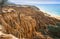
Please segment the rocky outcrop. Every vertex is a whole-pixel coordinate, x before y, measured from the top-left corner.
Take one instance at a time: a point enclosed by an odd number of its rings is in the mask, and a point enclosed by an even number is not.
[[[49,35],[50,31],[48,31],[48,25],[56,25],[57,22],[60,22],[60,20],[56,19],[57,18],[50,17],[45,15],[44,12],[40,11],[38,10],[40,9],[36,9],[33,7],[27,6],[29,7],[23,7],[19,6],[21,7],[11,6],[4,6],[2,9],[2,13],[0,15],[0,25],[3,26],[3,29],[0,30],[7,35],[10,34],[20,39],[52,39],[54,38]],[[1,37],[1,39],[2,39],[2,38]]]

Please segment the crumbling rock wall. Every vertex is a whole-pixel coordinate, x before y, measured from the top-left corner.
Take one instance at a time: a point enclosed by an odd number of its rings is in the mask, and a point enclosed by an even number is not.
[[[36,10],[30,7],[23,7],[9,6],[5,6],[4,8],[3,6],[2,13],[1,15],[0,13],[0,26],[1,24],[4,28],[4,30],[2,32],[6,34],[11,34],[20,39],[49,39],[46,35],[48,34],[47,31],[48,33],[47,26],[50,25],[56,25],[56,23],[60,21],[60,20],[58,20],[55,18],[47,16],[45,16],[43,12],[38,10]],[[50,37],[50,39],[53,39],[51,37]],[[1,39],[2,39],[2,38],[1,37]],[[3,39],[4,39],[4,38],[3,37]]]

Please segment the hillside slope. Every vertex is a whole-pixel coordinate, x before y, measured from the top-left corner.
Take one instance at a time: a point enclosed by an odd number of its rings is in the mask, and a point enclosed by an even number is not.
[[[52,30],[51,32],[50,30],[50,26],[55,26],[53,27],[58,26],[56,24],[60,22],[60,20],[57,19],[49,16],[47,16],[43,13],[45,12],[40,11],[37,7],[31,6],[4,6],[2,9],[2,13],[0,13],[0,24],[2,28],[1,30],[0,28],[0,31],[7,35],[11,34],[12,35],[15,37],[17,37],[19,39],[52,39],[55,37],[51,36],[52,35],[53,35],[55,34],[52,34]],[[2,39],[6,39],[4,38],[8,39],[12,39],[13,38],[8,38],[8,36],[6,37],[1,35],[0,38]],[[59,34],[60,32],[57,32],[58,34]],[[58,37],[60,35],[57,35],[57,36]],[[55,32],[53,32],[54,33],[57,33]],[[49,35],[49,34],[50,34],[50,35]]]

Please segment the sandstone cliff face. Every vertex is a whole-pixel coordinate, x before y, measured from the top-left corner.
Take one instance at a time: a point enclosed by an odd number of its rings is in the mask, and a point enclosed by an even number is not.
[[[49,29],[50,27],[48,28],[49,25],[53,25],[53,26],[56,26],[56,23],[60,22],[60,20],[56,19],[56,18],[50,17],[45,15],[42,11],[40,11],[38,8],[32,7],[31,6],[25,6],[25,7],[20,6],[18,7],[18,6],[5,6],[2,8],[2,14],[0,14],[0,24],[2,28],[0,30],[3,34],[0,35],[0,39],[15,39],[16,38],[16,39],[53,39],[53,37],[51,35],[48,35],[51,34],[52,31],[50,32],[50,29]],[[6,36],[7,34],[8,36]],[[10,36],[11,33],[11,36]],[[12,38],[15,37],[15,38]],[[4,35],[4,34],[6,34]],[[49,29],[49,30],[48,29]],[[54,32],[53,33],[54,33]],[[3,35],[3,36],[2,35]]]

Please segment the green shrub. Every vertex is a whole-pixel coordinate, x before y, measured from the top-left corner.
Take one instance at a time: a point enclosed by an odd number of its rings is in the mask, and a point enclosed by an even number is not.
[[[48,31],[49,31],[51,35],[58,37],[60,37],[59,33],[60,35],[60,26],[54,26],[50,25],[49,27],[48,25]]]
[[[58,26],[60,26],[60,22],[59,22],[55,24]]]

